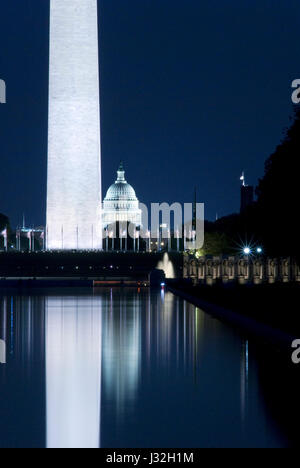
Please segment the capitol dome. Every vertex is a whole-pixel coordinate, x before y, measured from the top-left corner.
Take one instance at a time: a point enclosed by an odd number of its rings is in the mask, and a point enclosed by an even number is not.
[[[133,188],[125,179],[125,173],[122,161],[116,174],[118,175],[117,179],[113,185],[108,190],[103,205],[103,226],[106,227],[111,224],[118,222],[130,222],[138,226],[141,226],[141,211],[139,208],[139,202],[136,196],[135,190]]]
[[[128,201],[138,201],[136,195],[135,191],[131,185],[126,182],[125,177],[125,172],[123,167],[123,163],[121,163],[119,169],[117,173],[118,177],[115,183],[108,189],[107,194],[104,201],[121,201],[119,200]]]

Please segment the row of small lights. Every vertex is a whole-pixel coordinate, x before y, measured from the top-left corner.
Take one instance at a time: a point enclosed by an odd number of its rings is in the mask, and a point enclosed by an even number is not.
[[[100,267],[102,266],[96,267],[96,266],[94,267],[90,266],[89,268],[90,270],[99,268],[100,269],[102,268],[102,270],[111,269],[115,269],[119,270],[120,268],[119,266],[113,267],[115,266],[106,267]],[[74,267],[71,265],[66,267],[64,266],[56,267],[62,270],[64,270],[66,268],[76,268],[74,269],[78,270],[81,268],[78,266]],[[45,269],[49,270],[49,266],[45,266]],[[133,266],[130,266],[129,269],[132,270],[133,270]],[[16,268],[21,269],[21,267],[19,266]]]

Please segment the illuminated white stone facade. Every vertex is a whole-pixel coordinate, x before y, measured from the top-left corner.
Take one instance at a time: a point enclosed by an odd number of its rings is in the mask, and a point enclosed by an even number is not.
[[[126,182],[125,173],[122,162],[117,173],[118,176],[116,181],[108,190],[104,200],[102,222],[103,228],[118,222],[128,222],[136,225],[137,226],[141,226],[142,222],[142,212],[139,207],[139,203],[135,191],[131,185]]]
[[[50,21],[49,122],[48,153],[47,223],[47,248],[60,250],[81,249],[98,249],[102,247],[101,224],[101,166],[99,77],[98,40],[97,0],[50,0]]]

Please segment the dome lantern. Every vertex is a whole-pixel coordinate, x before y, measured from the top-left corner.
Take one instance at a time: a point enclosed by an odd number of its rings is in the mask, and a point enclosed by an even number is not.
[[[117,172],[118,177],[116,182],[122,182],[126,183],[125,176],[125,172],[123,163],[121,160],[119,167],[119,168]]]

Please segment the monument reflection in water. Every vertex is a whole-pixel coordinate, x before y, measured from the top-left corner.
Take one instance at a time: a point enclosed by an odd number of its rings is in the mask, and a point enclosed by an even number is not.
[[[46,362],[47,428],[47,447],[52,448],[77,447],[94,448],[99,446],[100,437],[101,385],[101,297],[90,298],[86,297],[67,297],[61,298],[49,296],[46,300]]]
[[[102,289],[91,295],[62,295],[1,297],[0,314],[0,447],[168,447],[285,446],[287,442],[265,408],[263,395],[260,389],[257,362],[250,343],[230,328],[170,293],[152,293],[148,290],[120,289]]]

